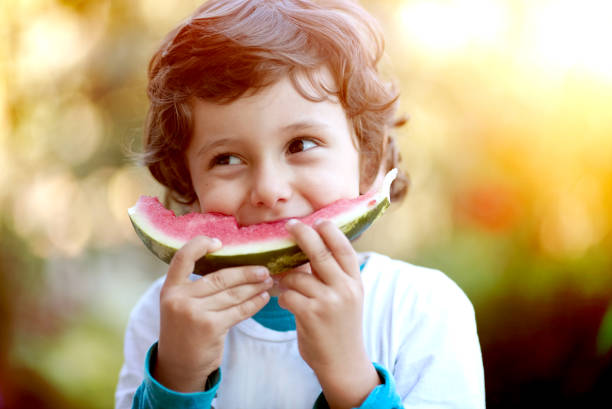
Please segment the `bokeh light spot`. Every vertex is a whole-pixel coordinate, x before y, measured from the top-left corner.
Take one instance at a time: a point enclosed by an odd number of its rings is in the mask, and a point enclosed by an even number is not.
[[[50,256],[52,251],[71,256],[78,254],[84,247],[91,232],[91,221],[88,213],[83,210],[88,200],[81,194],[79,184],[69,171],[61,170],[48,172],[42,172],[35,176],[31,184],[23,187],[22,191],[15,201],[13,208],[13,217],[16,231],[23,237],[33,242],[35,251],[47,253],[41,255],[46,257]]]
[[[550,199],[550,207],[544,213],[540,231],[540,239],[542,247],[546,252],[554,256],[563,256],[580,257],[591,247],[600,242],[608,231],[609,227],[609,221],[606,217],[606,210],[599,184],[595,181],[583,180],[571,189],[559,192]]]
[[[127,213],[127,209],[135,204],[139,197],[144,194],[151,194],[160,196],[163,190],[153,185],[152,180],[148,173],[148,169],[131,166],[127,166],[117,170],[110,179],[107,186],[108,192],[108,204],[112,214],[118,223],[125,238],[132,240],[138,240],[134,233]],[[154,193],[146,193],[152,191]]]
[[[51,150],[68,163],[77,164],[87,161],[96,150],[102,139],[104,123],[97,107],[86,98],[82,96],[74,97],[59,110],[57,121],[57,125],[55,129],[51,129],[51,134],[46,135]]]

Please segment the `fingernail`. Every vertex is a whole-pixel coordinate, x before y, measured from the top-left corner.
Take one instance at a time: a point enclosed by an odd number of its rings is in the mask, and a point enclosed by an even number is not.
[[[263,278],[267,276],[268,276],[268,272],[267,268],[263,267],[258,267],[255,269],[255,273],[258,279],[259,278]]]
[[[298,223],[298,220],[296,219],[291,219],[287,221],[286,226],[286,227],[290,227]]]
[[[313,226],[318,227],[322,222],[323,224],[324,219],[318,218],[314,221]]]
[[[268,285],[272,285],[274,282],[272,278],[270,277],[268,277],[268,279],[267,277],[265,281],[264,279],[264,284]]]
[[[221,246],[222,244],[221,240],[217,238],[212,238],[212,244],[216,247]]]
[[[269,298],[269,293],[266,291],[262,292],[260,295],[264,300]]]

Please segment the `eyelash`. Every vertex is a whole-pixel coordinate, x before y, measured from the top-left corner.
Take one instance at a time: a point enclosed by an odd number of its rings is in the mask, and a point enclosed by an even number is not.
[[[318,146],[321,146],[319,142],[311,138],[305,137],[299,137],[294,139],[289,142],[286,148],[289,154],[294,154],[310,150]],[[212,168],[216,166],[231,166],[230,159],[228,159],[232,157],[237,158],[242,161],[238,156],[230,153],[223,153],[217,155],[213,157],[210,163],[209,167]],[[295,152],[291,152],[291,146],[296,142],[302,142],[302,150]],[[303,149],[303,141],[308,142],[314,145],[305,149]],[[227,163],[220,163],[225,162]]]
[[[319,142],[311,138],[305,137],[298,137],[289,142],[287,146],[287,151],[292,154],[303,152],[314,148],[315,147],[320,146]],[[301,150],[297,152],[291,152],[290,149],[292,145],[296,142],[302,142],[302,149],[303,147],[303,143],[304,141],[309,142],[313,144],[313,146],[306,149]]]
[[[233,154],[227,153],[223,153],[218,155],[214,156],[210,163],[210,168],[212,168],[216,166],[231,166],[232,164],[227,161],[227,163],[221,163],[222,159],[230,158],[233,157],[237,158],[241,160],[238,156]]]

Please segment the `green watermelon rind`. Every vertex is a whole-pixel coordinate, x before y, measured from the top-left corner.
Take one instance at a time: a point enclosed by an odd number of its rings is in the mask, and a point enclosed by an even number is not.
[[[266,240],[224,246],[220,250],[206,255],[197,261],[195,265],[194,273],[202,275],[225,268],[248,265],[265,265],[273,275],[298,266],[308,261],[307,257],[290,237],[279,237]],[[353,209],[348,210],[330,218],[350,240],[354,240],[362,234],[390,205],[390,187],[397,174],[397,169],[392,169],[385,176],[380,189],[369,198],[367,203],[363,201]],[[170,263],[175,253],[184,244],[184,240],[174,238],[168,236],[151,224],[146,215],[139,212],[138,204],[128,210],[129,217],[137,234],[149,250],[166,263]]]
[[[194,274],[204,275],[225,268],[249,265],[262,265],[267,267],[271,274],[276,274],[296,267],[308,261],[307,257],[295,243],[289,246],[256,253],[242,254],[230,254],[218,255],[214,253],[208,254],[198,260],[195,265]],[[384,198],[379,204],[362,215],[338,227],[351,240],[357,239],[390,205],[389,198]],[[154,239],[144,231],[131,219],[134,229],[147,248],[163,261],[169,263],[177,250]]]

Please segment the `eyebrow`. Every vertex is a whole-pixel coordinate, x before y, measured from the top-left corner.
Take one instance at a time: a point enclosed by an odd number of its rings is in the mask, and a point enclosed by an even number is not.
[[[281,128],[281,131],[286,132],[297,131],[305,129],[322,129],[330,127],[325,123],[319,121],[313,120],[302,120],[304,121],[299,121],[285,126]]]
[[[286,133],[295,132],[307,129],[325,129],[330,127],[326,123],[315,120],[303,120],[281,127],[280,130],[281,132]],[[211,150],[217,146],[232,142],[234,140],[231,138],[221,138],[209,143],[208,143],[201,147],[198,151],[197,156],[201,156],[207,151]]]
[[[199,152],[195,155],[197,156],[201,156],[206,152],[217,146],[225,144],[230,142],[233,140],[230,138],[221,138],[209,143],[204,144],[198,151]]]

